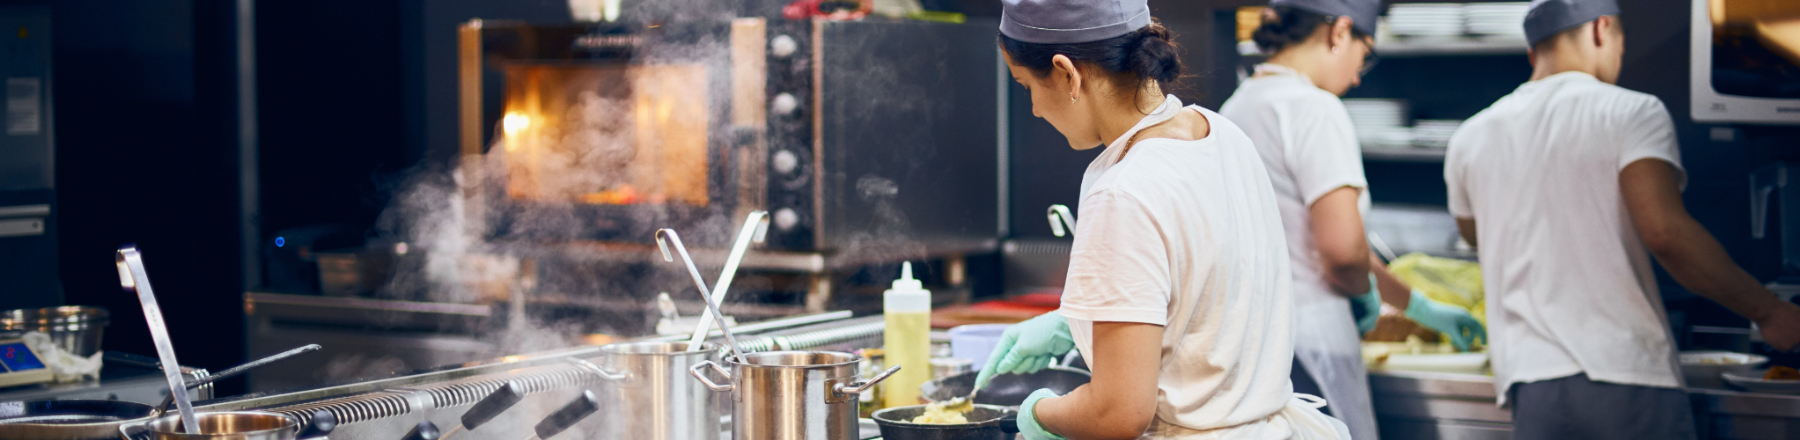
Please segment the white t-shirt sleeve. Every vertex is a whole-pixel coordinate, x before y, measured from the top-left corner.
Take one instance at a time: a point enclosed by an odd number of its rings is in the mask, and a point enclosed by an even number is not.
[[[1620,171],[1633,162],[1644,159],[1661,159],[1676,169],[1678,187],[1684,189],[1688,179],[1680,160],[1679,146],[1671,116],[1659,100],[1647,97],[1642,102],[1619,115],[1624,118],[1616,123],[1622,137],[1620,146],[1621,150],[1617,167]]]
[[[1465,132],[1475,129],[1468,124],[1464,124],[1451,138],[1449,142],[1444,163],[1443,172],[1447,190],[1447,201],[1448,209],[1454,218],[1473,218],[1474,214],[1465,183],[1462,177],[1462,170],[1461,161],[1462,151],[1473,146],[1468,145],[1463,136],[1473,136],[1480,138],[1479,134],[1469,134]]]
[[[1082,199],[1079,223],[1059,312],[1066,317],[1095,322],[1129,322],[1166,325],[1172,287],[1168,251],[1161,229],[1150,209],[1137,199],[1118,190],[1101,189]]]
[[[1345,107],[1335,99],[1321,99],[1298,103],[1288,109],[1286,137],[1289,143],[1284,150],[1289,169],[1305,205],[1310,206],[1326,194],[1341,187],[1367,188],[1367,184],[1363,170],[1360,144]]]

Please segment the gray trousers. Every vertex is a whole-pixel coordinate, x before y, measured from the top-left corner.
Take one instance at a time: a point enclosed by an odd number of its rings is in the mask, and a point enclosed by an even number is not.
[[[1514,385],[1510,391],[1515,439],[1667,439],[1691,440],[1697,438],[1692,406],[1684,390],[1617,384],[1591,381],[1584,373],[1574,376]]]

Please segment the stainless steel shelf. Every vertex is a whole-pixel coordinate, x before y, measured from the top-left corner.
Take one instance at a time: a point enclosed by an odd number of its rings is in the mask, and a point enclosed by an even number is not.
[[[1401,58],[1443,56],[1519,55],[1527,54],[1528,44],[1522,39],[1485,39],[1461,38],[1434,40],[1402,39],[1391,41],[1377,42],[1376,53],[1385,58]]]
[[[1364,147],[1361,152],[1365,160],[1396,162],[1442,162],[1445,158],[1447,150],[1442,148],[1413,147],[1409,148],[1398,148]]]

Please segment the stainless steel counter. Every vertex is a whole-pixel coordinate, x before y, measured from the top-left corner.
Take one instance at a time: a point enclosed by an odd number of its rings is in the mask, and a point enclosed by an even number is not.
[[[1370,372],[1370,385],[1382,440],[1424,439],[1512,439],[1511,411],[1496,407],[1496,394],[1491,375],[1379,370]],[[1800,439],[1800,396],[1752,393],[1724,390],[1695,388],[1688,390],[1693,406],[1700,437],[1706,439]]]

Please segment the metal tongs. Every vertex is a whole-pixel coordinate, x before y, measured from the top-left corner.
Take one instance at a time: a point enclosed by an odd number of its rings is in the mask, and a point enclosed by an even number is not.
[[[141,303],[152,338],[170,391],[170,395],[178,408],[183,425],[189,429],[199,430],[196,415],[161,313],[143,264],[141,254],[133,244],[126,244],[118,249],[115,260],[121,279],[121,285],[127,291],[136,293]]]
[[[669,251],[671,241],[682,258],[702,296],[702,300],[706,305],[715,322],[720,328],[727,341],[727,345],[732,353],[741,361],[744,357],[733,335],[718,309],[718,305],[714,301],[699,270],[681,241],[678,234],[674,229],[663,228],[656,231],[656,240],[666,261],[675,261]]]
[[[1064,205],[1058,204],[1049,205],[1047,212],[1047,216],[1054,236],[1059,237],[1063,237],[1068,233],[1073,233],[1076,229],[1075,218],[1070,209]],[[1065,223],[1067,227],[1066,234],[1064,227]]]
[[[710,317],[717,316],[716,307],[721,305],[743,257],[751,242],[761,243],[765,241],[769,223],[766,211],[752,211],[748,215],[737,237],[713,290],[713,296],[708,300],[709,308],[703,311],[703,315],[696,325],[695,331],[689,339],[688,352],[700,351],[712,323]],[[667,248],[663,247],[665,258],[668,259]],[[722,327],[724,321],[719,319]]]

